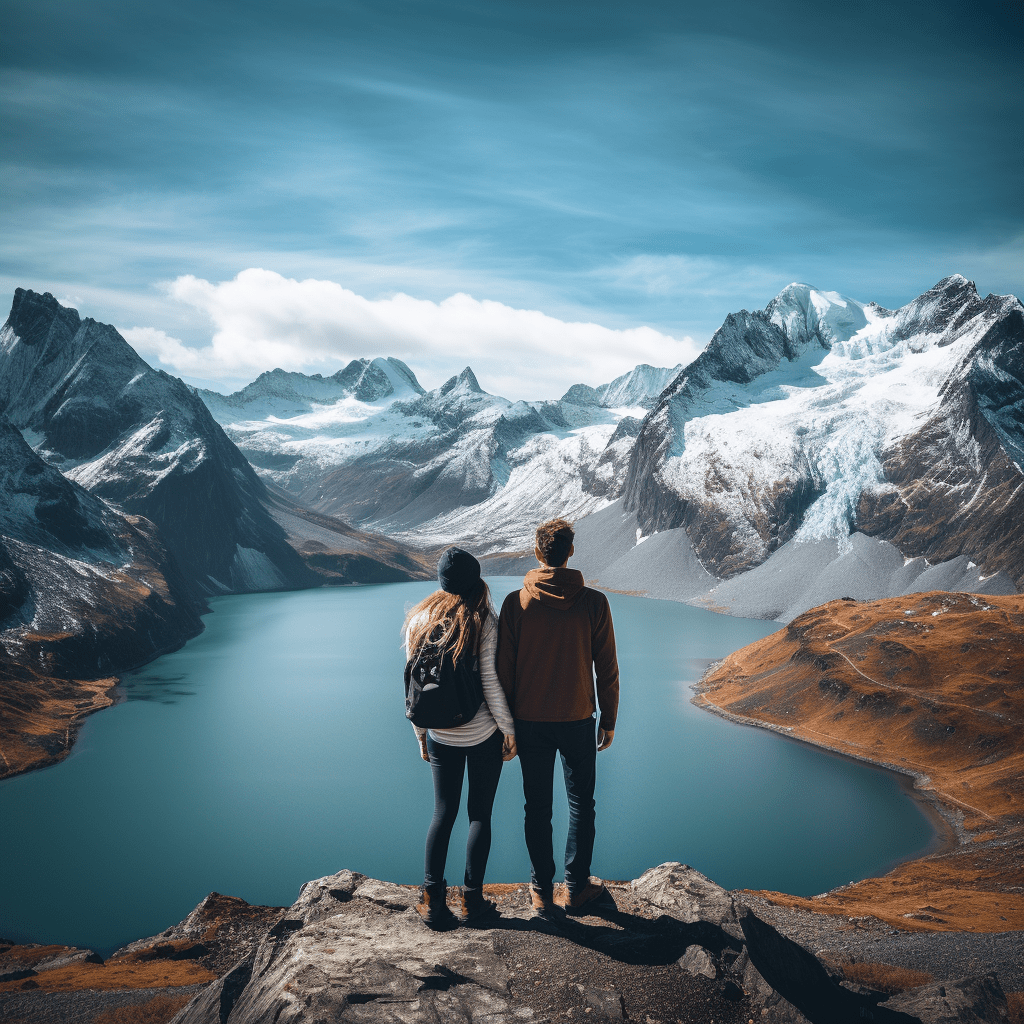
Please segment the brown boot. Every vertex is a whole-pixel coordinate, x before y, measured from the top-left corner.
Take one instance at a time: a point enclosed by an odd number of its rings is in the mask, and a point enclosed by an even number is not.
[[[443,881],[432,885],[423,887],[420,903],[415,907],[425,925],[432,930],[439,931],[445,931],[457,927],[458,920],[448,907],[446,901],[447,882]]]
[[[573,893],[566,889],[565,895],[557,901],[567,915],[578,915],[597,914],[608,911],[614,911],[616,907],[611,895],[603,883],[595,884],[589,881],[586,886]]]
[[[461,894],[461,910],[460,919],[464,924],[474,927],[488,927],[500,919],[500,915],[495,904],[483,896],[482,889],[473,889],[463,888]]]
[[[551,923],[557,922],[560,916],[560,909],[554,899],[552,889],[543,890],[531,885],[530,889],[532,910],[534,918]]]

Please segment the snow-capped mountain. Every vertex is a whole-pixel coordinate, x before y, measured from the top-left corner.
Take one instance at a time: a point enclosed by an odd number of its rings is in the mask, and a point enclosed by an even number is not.
[[[266,488],[193,391],[176,378],[148,366],[112,327],[79,317],[77,310],[62,307],[51,295],[17,289],[10,315],[0,334],[0,408],[44,460],[95,495],[151,520],[188,577],[207,593],[247,591],[309,584],[313,577],[262,504],[267,498]]]
[[[469,366],[433,391],[425,392],[405,365],[394,359],[349,364],[401,373],[392,390],[369,398],[350,392],[295,414],[284,394],[265,405],[246,404],[245,395],[268,375],[232,396],[202,397],[252,464],[301,503],[427,548],[456,538],[490,552],[522,549],[529,544],[536,521],[557,513],[577,517],[600,508],[617,496],[629,452],[642,417],[677,371],[643,366],[598,389],[576,386],[558,402],[514,402],[484,392]],[[309,377],[309,388],[320,387],[321,377]],[[308,387],[304,382],[294,382],[295,391]]]
[[[179,645],[202,630],[199,602],[159,540],[155,526],[144,518],[123,514],[47,465],[27,444],[19,431],[0,415],[0,679],[0,778],[54,761],[70,748],[81,715],[113,703],[114,673],[129,669]]]
[[[1011,295],[979,297],[973,283],[957,274],[895,312],[802,285],[790,285],[762,311],[731,314],[698,358],[681,372],[645,418],[630,456],[623,504],[645,534],[683,527],[702,565],[722,579],[758,566],[786,542],[834,539],[843,545],[854,529],[891,540],[906,557],[971,558],[991,574],[1004,568],[1018,585],[1024,580],[1024,482],[1020,454],[1024,441],[1024,334],[1021,302]]]
[[[399,360],[378,358],[353,360],[345,367],[329,377],[285,371],[279,368],[264,373],[240,391],[226,397],[210,390],[199,390],[198,394],[220,422],[240,417],[252,419],[270,416],[288,417],[311,411],[314,406],[337,403],[348,398],[361,403],[375,403],[387,399],[409,398],[424,392],[409,367]]]
[[[180,645],[201,630],[206,594],[297,586],[403,580],[427,576],[421,560],[398,542],[364,533],[328,516],[317,516],[267,488],[217,424],[197,395],[180,381],[146,365],[112,327],[83,319],[51,297],[19,289],[0,337],[0,678],[0,777],[52,763],[68,751],[82,716],[114,702],[118,674]],[[376,396],[393,386],[386,375],[363,365],[350,386]],[[393,377],[405,380],[400,366]]]
[[[683,529],[697,566],[708,574],[708,587],[762,564],[785,545],[817,543],[820,557],[843,558],[855,532],[887,539],[904,558],[966,559],[946,573],[976,588],[1003,568],[1010,575],[991,584],[999,589],[1024,582],[1024,540],[1012,522],[1024,512],[1020,470],[1024,438],[1024,388],[1021,384],[1021,305],[1014,296],[980,298],[972,283],[954,275],[896,312],[803,284],[789,285],[762,310],[730,314],[700,357],[684,368],[658,369],[645,364],[601,387],[575,385],[557,402],[512,402],[483,392],[469,367],[435,391],[362,400],[349,393],[290,416],[283,401],[245,419],[243,394],[210,400],[227,431],[254,465],[303,504],[362,523],[425,548],[458,540],[483,554],[530,552],[535,522],[558,513],[576,519],[599,512],[620,498],[639,538]],[[889,557],[871,554],[882,576],[889,572]]]
[[[573,385],[562,398],[562,402],[584,406],[591,405],[607,408],[627,408],[631,407],[647,409],[652,407],[661,393],[683,368],[681,364],[671,368],[660,368],[645,364],[639,364],[632,370],[609,383],[593,388],[583,384]]]

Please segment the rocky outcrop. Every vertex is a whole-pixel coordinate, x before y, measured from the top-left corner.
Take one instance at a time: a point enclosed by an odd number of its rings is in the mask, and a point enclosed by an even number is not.
[[[841,753],[891,767],[916,779],[917,791],[943,818],[947,838],[942,849],[922,859],[902,864],[882,878],[867,879],[813,900],[773,896],[778,903],[837,914],[869,913],[901,927],[995,931],[1024,928],[1024,897],[1019,883],[1024,846],[1024,598],[932,593],[870,602],[836,601],[796,617],[786,628],[727,657],[705,676],[694,702],[745,723],[762,725]]]
[[[601,1021],[747,1022],[752,1019],[799,1024],[969,1022],[1005,1020],[1007,1010],[999,970],[1017,980],[1012,941],[993,946],[993,970],[961,979],[939,971],[944,953],[917,940],[914,949],[934,971],[911,970],[872,962],[889,930],[865,920],[859,936],[843,921],[826,918],[776,925],[741,893],[726,891],[686,864],[665,863],[629,883],[609,883],[615,906],[595,915],[546,923],[531,918],[526,885],[487,886],[502,916],[491,928],[428,932],[414,910],[419,890],[345,871],[306,883],[290,908],[252,907],[240,900],[211,893],[182,923],[119,950],[104,963],[88,950],[30,946],[0,948],[0,1014],[46,1024],[73,1010],[84,1020],[113,1006],[153,1006],[165,1022],[177,1007],[174,1024],[254,1024],[307,1021],[490,1021],[494,1022]],[[858,953],[843,960],[808,949],[808,942]]]

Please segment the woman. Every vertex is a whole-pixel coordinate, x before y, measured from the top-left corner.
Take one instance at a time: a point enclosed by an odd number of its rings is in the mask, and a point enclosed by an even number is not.
[[[491,841],[490,816],[503,762],[516,756],[513,721],[495,670],[497,619],[476,557],[454,546],[445,551],[438,564],[439,590],[414,607],[408,615],[404,626],[407,657],[411,660],[432,637],[452,654],[454,662],[478,654],[484,699],[473,719],[460,726],[444,729],[422,729],[414,726],[423,759],[431,764],[436,808],[426,839],[424,892],[417,909],[427,926],[438,931],[455,926],[456,919],[447,906],[444,872],[451,832],[458,814],[464,775],[468,768],[469,788],[467,807],[470,822],[462,900],[462,921],[478,926],[499,916],[495,905],[483,897],[482,885]]]

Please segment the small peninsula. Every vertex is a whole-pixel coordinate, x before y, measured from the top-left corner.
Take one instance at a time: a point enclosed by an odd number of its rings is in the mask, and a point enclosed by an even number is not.
[[[871,915],[901,928],[994,932],[1024,929],[1024,597],[995,596],[935,592],[864,602],[837,600],[803,614],[776,633],[729,655],[705,674],[694,702],[740,723],[766,727],[836,752],[888,767],[915,778],[914,793],[938,812],[945,835],[939,850],[898,866],[880,878],[870,878],[810,899],[774,893],[764,895],[778,905],[842,915]]]

